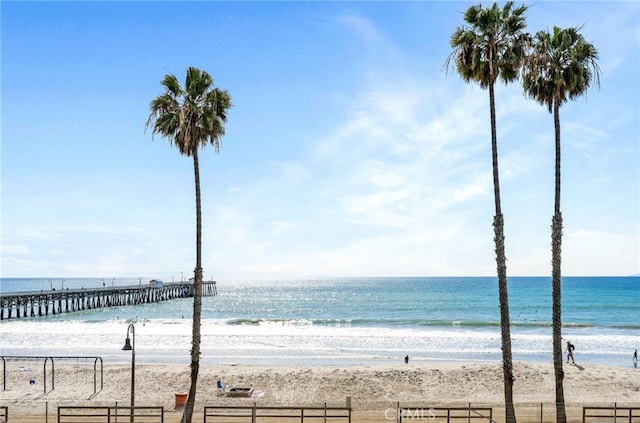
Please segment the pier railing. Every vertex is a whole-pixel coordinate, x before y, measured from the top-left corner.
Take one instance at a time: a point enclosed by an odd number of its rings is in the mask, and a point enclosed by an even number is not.
[[[141,285],[118,287],[107,287],[97,288],[56,290],[0,294],[0,320],[20,318],[38,317],[107,307],[135,305],[160,302],[181,298],[193,297],[195,286],[191,283],[166,283],[164,284]],[[213,296],[217,295],[216,281],[203,281],[203,296]]]

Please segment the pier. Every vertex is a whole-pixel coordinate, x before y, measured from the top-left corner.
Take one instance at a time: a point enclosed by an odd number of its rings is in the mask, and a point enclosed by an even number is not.
[[[107,307],[135,305],[160,302],[176,299],[194,297],[194,286],[192,282],[166,283],[152,281],[147,285],[77,289],[53,290],[29,292],[0,293],[0,320],[19,318],[39,317]],[[213,296],[217,295],[216,281],[203,281],[202,288],[202,296]]]

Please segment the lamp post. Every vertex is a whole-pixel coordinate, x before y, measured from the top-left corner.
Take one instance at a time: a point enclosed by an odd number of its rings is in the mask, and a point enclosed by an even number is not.
[[[127,333],[124,348],[123,346],[122,350],[127,351],[131,351],[131,355],[132,359],[131,363],[131,398],[130,396],[131,404],[130,403],[131,409],[132,422],[133,420],[133,412],[135,401],[134,402],[135,394],[135,328],[133,324],[129,324],[127,329]],[[129,333],[131,330],[131,339]]]

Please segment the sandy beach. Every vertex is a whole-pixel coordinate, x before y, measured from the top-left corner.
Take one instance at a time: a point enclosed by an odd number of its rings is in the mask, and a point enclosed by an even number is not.
[[[454,406],[488,406],[494,408],[494,418],[500,421],[503,397],[501,363],[478,363],[450,363],[344,366],[206,365],[201,367],[194,421],[202,421],[203,406],[227,405],[312,406],[345,406],[347,397],[351,397],[354,423],[388,422],[398,404],[407,407]],[[131,365],[104,364],[102,390],[99,365],[97,366],[95,395],[93,363],[55,363],[55,389],[51,390],[50,366],[47,375],[48,392],[44,394],[42,363],[24,363],[7,361],[6,390],[2,392],[0,405],[9,406],[10,422],[43,422],[48,408],[49,421],[55,421],[56,407],[74,405],[130,405]],[[571,421],[581,421],[582,405],[621,406],[640,406],[640,373],[639,369],[577,364],[565,366],[565,397]],[[179,422],[180,410],[175,410],[175,393],[186,392],[189,386],[189,368],[185,365],[137,364],[136,369],[136,406],[163,406],[167,412],[165,422]],[[554,381],[552,364],[516,363],[514,400],[520,421],[539,422],[542,403],[544,421],[553,421]],[[255,390],[251,398],[234,398],[216,395],[216,380],[221,380],[229,387],[247,387]]]

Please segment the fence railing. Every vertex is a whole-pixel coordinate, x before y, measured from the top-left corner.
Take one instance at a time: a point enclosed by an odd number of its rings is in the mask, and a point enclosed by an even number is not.
[[[350,407],[302,407],[280,407],[254,406],[204,406],[204,423],[255,423],[268,422],[335,423],[350,423],[354,410]],[[57,423],[164,423],[164,408],[160,406],[154,407],[128,407],[117,405],[113,406],[59,406],[57,412]],[[487,423],[494,422],[495,409],[488,406],[476,406],[440,407],[418,406],[397,403],[396,408],[388,408],[383,411],[385,421],[408,422],[418,419],[439,422],[464,423],[464,421],[476,423]],[[626,404],[619,406],[615,403],[611,406],[582,406],[582,423],[604,422],[609,423],[640,423],[640,407],[635,404]],[[0,423],[9,423],[9,413],[8,406],[0,406]],[[549,411],[544,419],[542,404],[539,405],[539,417],[529,416],[546,422],[553,407],[550,405],[544,409]],[[579,421],[580,409],[573,409],[574,421]],[[500,406],[496,419],[500,420]]]
[[[490,407],[477,407],[469,405],[465,407],[460,406],[454,407],[434,407],[422,406],[402,405],[398,402],[396,410],[396,422],[400,423],[404,421],[427,420],[430,422],[448,422],[446,423],[457,422],[462,423],[463,421],[479,423],[483,421],[488,422],[494,422],[493,417],[493,409]],[[388,420],[391,417],[387,415]]]
[[[321,423],[329,422],[334,423],[342,422],[351,423],[352,409],[347,407],[329,407],[325,405],[322,407],[289,407],[267,406],[204,406],[204,423],[225,423],[233,421],[235,423],[259,423],[265,420],[282,422],[295,421],[302,423],[308,422]]]
[[[583,407],[582,422],[586,423],[594,421],[597,422],[632,423],[640,423],[640,407],[618,407],[615,403],[613,407],[593,406],[587,406]]]
[[[105,406],[58,406],[57,423],[117,423],[164,423],[164,408],[160,406],[156,407],[133,407]]]

